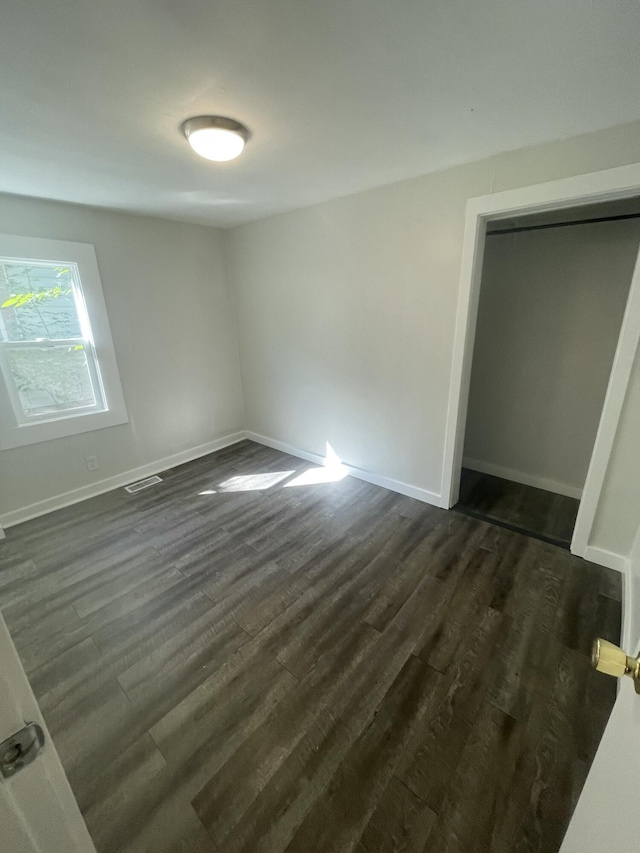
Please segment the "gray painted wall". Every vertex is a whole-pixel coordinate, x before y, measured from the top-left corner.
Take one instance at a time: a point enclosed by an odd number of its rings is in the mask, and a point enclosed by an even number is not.
[[[52,202],[4,195],[0,197],[0,232],[90,243],[95,247],[118,364],[130,420],[128,424],[0,452],[0,515],[195,447],[243,427],[243,413],[236,339],[222,232],[215,229]],[[92,474],[86,470],[85,457],[97,454],[100,469]]]
[[[440,492],[465,209],[470,197],[638,161],[640,123],[511,153],[278,216],[226,232],[231,277],[237,313],[247,428],[321,455],[327,441],[345,462],[432,492]],[[628,554],[635,531],[622,530],[616,543],[615,553]],[[600,526],[599,535],[610,542],[609,533]]]
[[[598,427],[640,240],[640,220],[628,220],[490,236],[486,243],[465,439],[464,455],[470,467],[482,470],[503,469],[505,477],[567,494],[583,489]]]

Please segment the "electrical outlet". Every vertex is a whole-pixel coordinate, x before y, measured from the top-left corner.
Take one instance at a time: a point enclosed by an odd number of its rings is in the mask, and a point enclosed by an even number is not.
[[[87,470],[91,472],[98,470],[99,466],[97,456],[93,455],[93,456],[86,457],[86,462]]]

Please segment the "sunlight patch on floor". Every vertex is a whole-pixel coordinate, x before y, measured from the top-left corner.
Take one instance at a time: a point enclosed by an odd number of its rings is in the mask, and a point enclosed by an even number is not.
[[[288,471],[271,472],[248,475],[239,475],[231,478],[218,485],[218,492],[232,492],[262,490],[268,489],[295,473],[295,471]]]
[[[316,467],[308,469],[298,476],[284,485],[284,487],[308,485],[333,482],[337,482],[345,478],[348,474],[348,470],[343,464],[329,443],[326,441],[326,454],[323,466]]]
[[[301,474],[297,477],[285,484],[284,487],[308,485],[340,481],[347,476],[348,472],[343,466],[330,468],[326,467],[311,468]]]
[[[322,465],[309,468],[296,476],[286,484],[282,482],[298,472],[294,470],[269,472],[234,476],[219,484],[216,489],[205,489],[199,492],[202,497],[221,493],[266,490],[280,483],[285,487],[294,486],[304,486],[337,482],[348,476],[348,469],[342,462],[329,443],[326,441],[326,455]]]

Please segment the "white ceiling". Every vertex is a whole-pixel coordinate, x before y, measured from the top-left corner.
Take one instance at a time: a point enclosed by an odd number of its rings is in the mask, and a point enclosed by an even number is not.
[[[0,191],[67,200],[225,227],[523,146],[640,119],[640,4],[635,0],[309,0],[3,0],[0,21]],[[177,130],[183,118],[204,113],[227,115],[245,123],[253,134],[242,157],[230,163],[216,164],[197,158]]]

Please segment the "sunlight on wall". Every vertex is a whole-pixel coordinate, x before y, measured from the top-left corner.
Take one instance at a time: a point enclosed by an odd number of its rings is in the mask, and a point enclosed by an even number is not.
[[[280,483],[298,472],[290,470],[286,471],[270,472],[235,476],[219,484],[217,489],[206,489],[198,493],[202,496],[213,495],[218,493],[266,490]],[[309,468],[288,482],[283,483],[283,487],[311,485],[326,483],[337,482],[345,478],[348,474],[348,468],[344,466],[330,444],[326,441],[326,455],[322,466]]]
[[[339,481],[345,478],[348,474],[348,470],[342,463],[330,444],[326,441],[326,455],[323,467],[311,468],[304,472],[294,479],[285,484],[284,487],[307,485]]]

